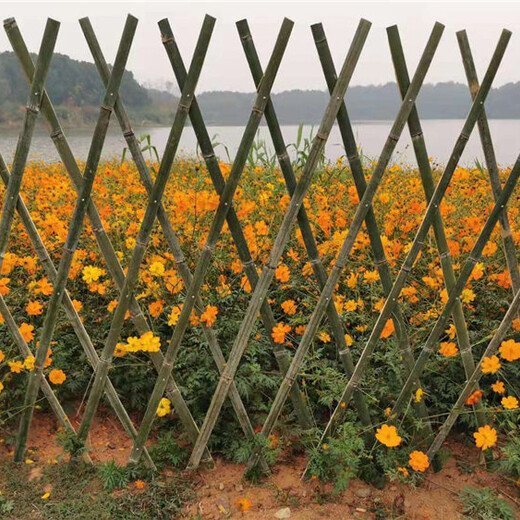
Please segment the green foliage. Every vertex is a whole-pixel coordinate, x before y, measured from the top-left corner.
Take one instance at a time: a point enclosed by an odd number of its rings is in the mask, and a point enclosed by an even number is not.
[[[185,447],[181,446],[172,431],[168,431],[164,434],[160,434],[150,451],[151,458],[157,466],[161,468],[166,464],[176,467],[183,467],[187,461],[189,456],[189,452]]]
[[[518,436],[518,427],[513,430],[509,436],[508,442],[502,448],[502,456],[499,462],[499,467],[510,475],[515,481],[520,478],[520,439]]]
[[[148,151],[150,161],[157,161],[157,163],[160,163],[160,158],[156,146],[153,145],[151,141],[151,135],[148,133],[143,133],[139,135],[138,141],[140,148],[141,152],[145,155]],[[121,158],[121,164],[125,161],[127,151],[130,150],[126,147],[124,147]]]
[[[61,430],[57,435],[57,439],[58,443],[62,446],[63,450],[71,455],[71,456],[76,457],[87,451],[86,447],[77,437],[72,431],[68,430]]]
[[[10,500],[6,498],[0,493],[0,513],[5,514],[7,514],[13,512],[14,508],[15,505],[13,500]]]
[[[116,488],[122,489],[127,487],[130,481],[131,474],[130,473],[130,469],[124,466],[118,466],[114,461],[110,461],[101,465],[98,468],[99,477],[106,491],[111,492]]]
[[[470,487],[465,487],[459,495],[463,505],[463,513],[468,517],[477,520],[515,520],[515,513],[513,507],[505,501],[495,496],[492,490],[488,488],[478,489]]]
[[[311,478],[315,477],[324,482],[333,482],[335,490],[341,491],[347,488],[351,479],[357,476],[358,471],[365,445],[359,430],[352,423],[345,423],[338,430],[337,434],[325,444],[313,447],[310,451],[311,462],[309,468],[308,473]]]

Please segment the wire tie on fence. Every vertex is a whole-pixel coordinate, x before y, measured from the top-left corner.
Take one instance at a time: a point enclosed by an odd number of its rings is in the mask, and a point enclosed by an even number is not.
[[[287,151],[285,151],[282,153],[277,155],[278,160],[281,161],[289,158]]]
[[[247,261],[242,263],[243,268],[245,269],[251,266],[254,266],[255,264],[253,260],[254,259],[251,259]]]
[[[388,138],[388,139],[397,143],[399,140],[399,136],[391,133],[390,134]]]
[[[127,139],[135,137],[135,134],[133,130],[131,129],[126,131],[123,134],[124,138]]]
[[[28,105],[24,108],[26,108],[26,111],[31,112],[35,114],[38,114],[39,112],[39,108],[32,105]]]
[[[318,256],[317,258],[309,259],[309,263],[312,265],[317,265],[321,263],[321,260]]]
[[[205,160],[209,160],[215,158],[216,158],[216,157],[215,153],[210,153],[208,154],[203,154],[202,156]]]
[[[328,136],[328,134],[326,133],[318,132],[315,137],[325,142],[327,140]]]
[[[242,40],[246,41],[250,39],[251,39],[251,34],[249,33],[247,33],[242,36],[241,37]]]
[[[64,135],[61,129],[62,128],[60,128],[53,132],[52,132],[50,136],[53,141],[56,140],[58,140],[64,137]]]
[[[264,111],[255,105],[255,107],[254,105],[252,111],[260,115],[263,115]]]
[[[448,258],[451,256],[449,249],[444,250],[439,256],[441,260]]]
[[[315,44],[321,44],[326,42],[327,41],[326,37],[324,37],[318,40],[315,40]]]
[[[355,153],[351,155],[347,155],[347,159],[349,162],[355,160],[359,158],[359,153],[358,155],[357,149]]]
[[[146,248],[147,245],[146,241],[142,241],[139,237],[136,241],[136,245],[138,245],[144,248]]]
[[[419,130],[419,131],[411,135],[412,140],[418,138],[422,138],[423,136],[424,135],[422,130]]]
[[[110,113],[113,111],[113,107],[110,106],[103,103],[102,103],[100,107],[102,109]]]
[[[183,110],[187,113],[189,112],[190,108],[191,105],[189,104],[180,103],[179,102],[178,107]]]
[[[161,39],[163,44],[165,44],[174,42],[174,38],[172,34],[171,36],[166,35],[162,34],[164,35],[161,35]]]
[[[461,132],[460,136],[458,137],[462,140],[468,141],[470,137],[470,136],[462,132]]]
[[[375,260],[374,264],[377,266],[384,265],[388,263],[386,257],[384,257],[384,258],[376,260]]]
[[[11,17],[4,20],[4,27],[7,31],[12,29],[16,27],[17,25],[15,18]]]

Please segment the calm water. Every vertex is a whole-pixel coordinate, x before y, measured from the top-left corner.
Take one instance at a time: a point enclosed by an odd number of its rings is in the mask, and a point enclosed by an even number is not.
[[[464,123],[462,120],[424,120],[422,124],[429,155],[441,164],[445,164]],[[496,153],[499,164],[506,165],[512,164],[520,152],[520,120],[491,120],[490,124]],[[380,152],[391,127],[392,121],[353,122],[358,145],[367,157],[376,158]],[[243,127],[210,127],[209,132],[215,141],[225,144],[231,157],[234,157],[243,133]],[[36,131],[32,141],[31,158],[39,158],[48,161],[55,161],[59,159],[53,144],[43,128]],[[65,132],[75,156],[86,160],[92,134],[91,129],[72,129]],[[0,151],[8,162],[12,161],[18,136],[17,130],[0,130]],[[476,158],[482,161],[483,155],[478,134],[474,131],[462,157],[460,163],[464,165],[473,165]],[[105,158],[121,155],[125,145],[123,137],[114,129],[110,131],[106,139],[103,154]],[[394,160],[415,164],[409,133],[405,130],[394,155]],[[151,135],[152,142],[162,154],[170,128],[160,127],[148,127],[143,129],[136,128],[136,133],[145,132]],[[329,159],[334,160],[344,154],[338,127],[334,126],[326,147],[326,154]],[[184,154],[191,155],[196,153],[196,140],[193,130],[187,126],[183,133],[180,149]],[[287,144],[296,142],[298,126],[283,126],[282,130]],[[260,127],[259,137],[270,143],[267,127]],[[227,156],[225,148],[221,145],[216,147],[216,151],[224,160]],[[304,128],[303,136],[310,136],[311,126]]]

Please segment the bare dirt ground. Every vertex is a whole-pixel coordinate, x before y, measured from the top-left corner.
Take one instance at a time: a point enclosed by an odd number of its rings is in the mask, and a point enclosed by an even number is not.
[[[253,485],[242,478],[244,467],[217,459],[215,469],[186,474],[186,478],[193,482],[196,496],[184,509],[184,518],[199,519],[215,519],[240,518],[256,520],[283,518],[302,520],[331,519],[338,520],[386,518],[400,518],[414,520],[454,520],[463,518],[458,493],[466,486],[491,488],[496,495],[510,502],[518,511],[517,516],[520,520],[520,503],[515,483],[487,471],[479,463],[480,452],[451,440],[450,445],[453,455],[439,473],[428,472],[420,486],[389,482],[384,489],[380,490],[354,479],[347,490],[339,495],[330,495],[330,487],[324,487],[315,481],[302,481],[300,477],[305,467],[305,459],[296,458],[278,463],[274,468],[271,476],[260,484]],[[108,414],[97,418],[90,435],[90,456],[94,462],[113,460],[120,464],[125,464],[131,448],[131,443],[114,419]],[[31,431],[28,456],[34,464],[34,471],[45,464],[66,462],[62,449],[56,441],[57,424],[53,416],[36,413]],[[9,440],[0,435],[0,466],[12,456]],[[249,511],[239,512],[237,505],[238,499],[247,499],[250,503]],[[290,517],[284,517],[282,510],[290,509]]]

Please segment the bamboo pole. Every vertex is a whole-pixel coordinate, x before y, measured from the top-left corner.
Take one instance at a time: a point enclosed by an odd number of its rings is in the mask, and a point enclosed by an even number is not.
[[[289,196],[293,194],[297,183],[294,171],[287,150],[273,103],[270,99],[266,106],[265,114],[266,120]],[[326,281],[326,272],[320,257],[316,242],[313,233],[305,208],[301,206],[297,219],[308,258],[320,290]],[[346,373],[350,375],[354,367],[351,353],[346,343],[344,327],[332,300],[327,310],[327,314],[334,338],[338,355]],[[253,40],[247,20],[236,22],[241,41],[256,88],[258,88],[263,75],[261,64]],[[363,425],[371,429],[372,424],[367,403],[362,393],[358,392],[354,397],[357,410]],[[296,381],[290,391],[298,390],[298,385]]]
[[[414,106],[408,120],[409,129],[427,203],[429,203],[435,189],[433,178],[423,133],[416,106]],[[456,278],[440,211],[435,211],[432,224],[446,289],[449,294],[455,284]],[[456,301],[452,314],[453,322],[455,327],[464,369],[467,378],[473,372],[475,365],[472,353],[469,335],[461,301]],[[397,25],[387,28],[387,33],[398,86],[400,93],[403,98],[409,85],[409,77],[401,41]],[[487,422],[481,403],[474,405],[477,422],[481,426]],[[421,387],[420,381],[416,385]]]
[[[33,132],[42,101],[44,87],[58,34],[60,23],[49,18],[47,21],[38,56],[35,71],[29,92],[22,129],[18,140],[13,162],[11,179],[6,191],[0,221],[0,269],[3,263],[7,249],[10,233],[15,212],[15,208],[23,177],[30,148]]]
[[[338,113],[337,120],[345,150],[359,198],[361,199],[366,189],[366,181],[357,147],[355,138],[346,106],[343,102]],[[372,206],[366,216],[365,222],[374,257],[374,261],[380,277],[385,296],[388,296],[393,284],[392,276],[381,239],[374,211]],[[311,25],[314,40],[322,68],[330,93],[332,93],[337,76],[334,64],[322,24]],[[406,376],[413,367],[415,360],[410,344],[406,329],[406,321],[398,304],[393,315],[401,358],[403,359]],[[424,433],[431,433],[431,426],[428,417],[428,411],[423,400],[418,403],[414,403],[418,416],[424,421]],[[352,375],[354,369],[353,364],[347,375]],[[371,431],[370,433],[371,442],[374,438]],[[323,286],[327,277],[324,276]],[[357,389],[354,396],[359,393]]]
[[[406,102],[403,102],[392,127],[370,181],[351,222],[346,237],[308,324],[289,370],[281,385],[262,430],[263,436],[268,436],[273,429],[285,401],[289,388],[297,375],[303,363],[317,331],[326,308],[340,277],[341,273],[347,262],[348,257],[367,214],[382,177],[405,125],[410,110],[418,94],[434,55],[444,28],[442,24],[436,23],[429,38],[406,97]],[[344,410],[350,399],[352,392],[346,401],[344,393],[333,414],[333,418],[338,410]],[[349,383],[353,380],[360,363],[359,360]],[[344,95],[337,98],[338,110]],[[257,460],[252,460],[249,464],[255,464]],[[339,78],[335,88],[341,83]],[[298,187],[302,184],[300,180]]]
[[[189,463],[189,467],[197,467],[200,461],[202,450],[207,443],[218,418],[224,400],[240,362],[256,320],[256,315],[273,279],[275,270],[289,237],[305,195],[309,188],[320,157],[333,124],[342,99],[346,91],[367,36],[371,23],[362,19],[359,24],[336,86],[329,102],[321,124],[315,138],[305,166],[287,209],[268,261],[265,265],[256,288],[253,293],[244,318],[228,359],[225,372],[220,380],[201,429],[199,438],[192,452]],[[284,378],[291,377],[291,384],[294,380],[296,375],[289,375],[294,364],[294,358]],[[265,74],[261,83],[261,89],[264,84]]]
[[[284,19],[270,60],[240,144],[227,182],[220,199],[207,239],[197,263],[192,283],[188,288],[184,304],[165,356],[165,360],[139,430],[138,444],[143,445],[148,437],[155,415],[155,411],[164,391],[164,378],[168,376],[171,371],[183,337],[195,299],[202,285],[205,274],[212,260],[212,255],[219,237],[245,164],[249,151],[263,114],[268,98],[289,39],[293,24],[290,20]],[[140,454],[139,448],[135,448],[129,460],[134,463],[138,461]],[[227,362],[220,379],[225,378],[229,366]],[[259,310],[263,299],[259,303]]]
[[[58,268],[55,282],[45,317],[39,345],[35,355],[36,360],[34,371],[30,374],[24,401],[25,409],[21,416],[20,425],[15,451],[15,460],[19,461],[23,458],[28,434],[41,379],[41,375],[51,342],[74,254],[78,244],[104,142],[109,124],[110,118],[124,71],[138,20],[132,16],[128,15],[109,84],[100,111],[88,156],[83,179],[83,185],[76,204]],[[96,373],[101,363],[99,360]]]
[[[221,172],[219,162],[215,153],[196,98],[192,102],[189,117],[216,192],[221,195],[225,186],[225,180]],[[231,205],[226,218],[231,235],[234,242],[245,273],[252,289],[257,286],[258,274],[234,207]],[[168,20],[164,19],[159,22],[163,43],[178,83],[180,90],[184,86],[186,71],[184,64]],[[276,324],[272,310],[267,300],[264,300],[260,312],[266,335],[269,341],[279,368],[283,375],[290,364],[290,356],[288,350],[281,345],[274,342],[271,336],[271,331]],[[305,428],[313,427],[313,417],[298,386],[296,384],[291,393],[291,399],[300,424]]]
[[[490,180],[493,195],[496,202],[501,190],[501,183],[497,163],[485,108],[483,108],[482,112],[477,124]],[[520,275],[518,262],[507,211],[504,211],[501,215],[499,221],[501,228],[501,233],[508,270],[510,274],[512,287],[513,297],[520,291]],[[479,89],[478,77],[475,67],[469,42],[466,31],[458,31],[457,37],[472,100]]]
[[[114,110],[124,136],[140,175],[141,180],[148,194],[151,194],[153,187],[153,181],[138,142],[132,128],[121,98],[117,98]],[[191,283],[192,275],[183,253],[182,249],[162,203],[161,202],[158,212],[158,219],[175,260],[176,266],[186,287]],[[88,17],[80,21],[83,31],[102,81],[106,86],[109,80],[110,72]],[[248,438],[254,438],[254,430],[240,396],[237,388],[234,384],[230,394],[230,398],[241,427]],[[204,335],[219,371],[222,371],[225,361],[214,329],[201,324]],[[200,316],[203,304],[199,297],[196,303],[196,313]]]
[[[52,283],[55,283],[57,272],[51,258],[43,242],[28,210],[20,194],[17,201],[16,210],[38,257]],[[94,369],[99,359],[96,351],[67,291],[64,292],[63,305],[66,315],[70,322],[90,364]],[[109,380],[105,390],[110,403],[129,437],[134,441],[137,433],[127,412],[120,400],[115,389]],[[6,165],[0,153],[0,175],[4,184],[8,185],[10,175]],[[14,329],[8,323],[8,327],[23,355],[27,356],[26,350],[19,341],[17,333],[15,336]],[[145,461],[148,466],[155,470],[155,466],[148,452],[145,452]],[[47,391],[43,388],[44,393],[48,398]],[[4,319],[8,322],[8,318],[4,315]],[[42,373],[42,381],[46,380]],[[55,405],[51,404],[55,410]]]
[[[520,173],[520,159],[515,165],[512,170],[472,250],[464,263],[457,281],[449,295],[448,301],[424,345],[416,362],[414,369],[402,389],[392,411],[391,417],[397,416],[401,411],[418,376],[420,376],[428,358],[434,351],[437,340],[445,329],[450,313],[469,279],[475,265],[481,257],[482,251],[489,239],[491,234],[515,187]]]
[[[444,423],[439,429],[438,433],[431,445],[427,454],[431,461],[444,442],[460,414],[463,413],[466,400],[477,387],[483,373],[481,369],[484,358],[492,356],[496,353],[503,339],[510,330],[512,322],[518,315],[520,308],[520,291],[515,296],[499,327],[496,331],[484,352],[481,359],[470,378],[466,381],[465,385],[460,395]]]
[[[405,261],[402,266],[390,295],[387,299],[358,362],[353,376],[345,388],[343,395],[343,402],[349,402],[353,389],[358,385],[386,322],[389,318],[394,305],[421,249],[434,215],[443,197],[473,128],[479,115],[484,100],[488,93],[510,37],[511,33],[507,31],[503,31],[480,90],[473,103],[465,123],[441,178],[431,198],[428,208]],[[326,428],[322,437],[325,438],[341,418],[341,408],[337,407]],[[410,87],[405,98],[408,108],[403,124],[405,124],[415,100],[410,101]],[[369,184],[368,193],[372,183],[376,189],[377,176],[373,175]],[[374,188],[369,200],[371,200],[375,192]],[[362,211],[364,201],[359,204]]]
[[[77,192],[80,193],[83,182],[82,175],[51,103],[46,92],[44,91],[41,111],[47,124],[50,136],[70,177]],[[88,209],[88,215],[91,222],[93,231],[110,273],[117,287],[121,290],[125,276],[115,251],[105,230],[98,211],[92,199],[90,199]],[[3,24],[13,49],[19,60],[27,80],[30,84],[34,73],[34,65],[20,32],[19,28],[14,19],[9,19]],[[168,383],[166,392],[191,441],[195,442],[199,431],[197,426],[172,376],[171,376]],[[130,317],[140,335],[149,332],[150,328],[134,296],[130,305]],[[163,360],[161,352],[149,353],[154,367],[158,372]],[[211,463],[211,455],[206,450],[204,458],[205,462]]]
[[[121,293],[106,341],[100,357],[100,362],[96,371],[90,394],[78,433],[79,441],[84,441],[92,423],[97,409],[116,345],[120,335],[125,315],[138,280],[140,266],[144,256],[148,242],[171,169],[193,96],[204,61],[215,22],[213,17],[206,15],[195,50],[185,87],[182,93],[171,130],[150,199],[146,209]],[[165,387],[169,377],[169,372],[165,378],[162,367],[157,378]],[[139,436],[140,431],[134,449],[142,453],[143,444]],[[157,410],[158,402],[153,411],[154,416]],[[167,362],[166,357],[162,365]]]

